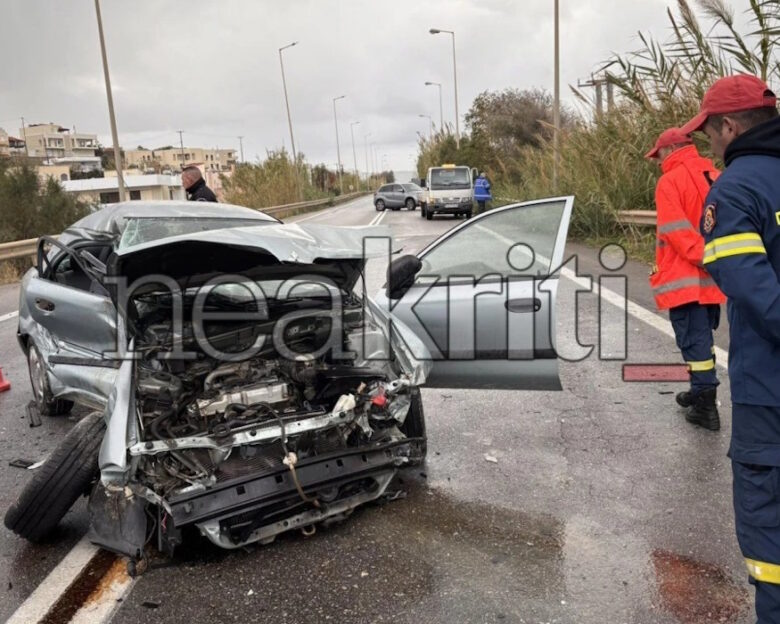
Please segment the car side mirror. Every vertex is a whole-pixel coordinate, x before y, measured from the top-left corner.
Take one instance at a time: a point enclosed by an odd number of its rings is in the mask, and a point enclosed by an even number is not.
[[[418,257],[408,254],[399,257],[393,260],[388,267],[387,276],[386,294],[389,299],[400,299],[409,289],[413,285],[415,277],[422,267],[422,263]]]

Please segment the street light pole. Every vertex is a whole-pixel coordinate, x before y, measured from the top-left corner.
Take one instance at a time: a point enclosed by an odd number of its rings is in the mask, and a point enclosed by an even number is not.
[[[430,115],[422,114],[417,115],[421,118],[427,118],[429,121],[429,131],[430,129],[429,137],[431,144],[433,140],[433,123],[432,118]]]
[[[456,144],[456,147],[459,149],[460,140],[459,125],[458,96],[456,59],[455,36],[454,31],[432,28],[428,31],[432,34],[446,33],[451,34],[452,38],[453,67],[454,83],[455,107]]]
[[[298,42],[296,41],[278,49],[283,85],[284,96],[291,142],[291,147],[293,158],[293,166],[295,174],[296,183],[298,190],[299,198],[303,200],[301,184],[299,177],[297,155],[294,139],[293,128],[291,118],[287,88],[283,60],[282,51],[298,44]]]
[[[354,165],[354,169],[356,177],[356,182],[357,186],[356,190],[359,190],[359,175],[356,156],[354,136],[354,126],[360,124],[360,121],[355,121],[350,123],[350,129],[352,145]]]
[[[183,171],[185,164],[185,157],[183,145],[183,130],[179,130],[177,131],[180,136],[180,151],[181,167]]]
[[[241,161],[243,164],[244,160],[243,141],[243,136],[238,136],[239,141],[240,145],[240,153]]]
[[[443,116],[442,93],[442,88],[441,83],[434,82],[430,81],[426,81],[425,84],[427,86],[436,86],[438,87],[440,111],[440,132],[443,131]]]
[[[366,169],[367,189],[365,190],[370,190],[370,170],[368,156],[368,139],[371,135],[371,133],[364,134],[365,161]]]
[[[333,103],[334,119],[336,134],[337,153],[338,163],[338,167],[339,185],[341,194],[343,195],[343,187],[341,159],[340,156],[340,147],[338,125],[337,117],[336,104],[337,101],[345,98],[347,96],[344,95],[333,98]]]
[[[117,174],[119,197],[120,201],[126,201],[126,196],[122,168],[123,168],[114,111],[112,92],[109,73],[105,43],[99,0],[95,0],[95,5],[102,59],[109,114],[112,136],[115,163]]]
[[[558,179],[560,160],[560,56],[559,33],[559,0],[554,0],[554,90],[553,123],[554,128],[553,141],[554,158],[553,169],[553,184],[554,192],[558,193]]]

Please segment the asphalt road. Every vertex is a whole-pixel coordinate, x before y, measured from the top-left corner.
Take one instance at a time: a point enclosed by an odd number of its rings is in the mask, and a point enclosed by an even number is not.
[[[599,360],[596,352],[585,361],[561,364],[562,393],[423,389],[430,451],[426,468],[405,476],[409,496],[404,499],[359,510],[347,522],[309,537],[290,533],[269,546],[233,552],[221,551],[200,538],[191,538],[170,561],[161,559],[140,578],[117,612],[114,622],[265,621],[278,623],[361,622],[670,623],[727,622],[741,624],[753,621],[752,596],[734,536],[730,469],[726,455],[730,418],[728,380],[720,369],[723,430],[715,434],[689,427],[675,407],[673,394],[684,387],[677,383],[626,383],[621,380],[621,361]],[[15,320],[0,321],[0,364],[14,387],[0,398],[0,507],[5,510],[31,473],[7,465],[12,458],[41,459],[72,424],[75,418],[46,419],[40,428],[30,429],[22,415],[30,394],[24,361],[15,341]],[[0,530],[0,571],[8,582],[0,587],[0,619],[11,614],[87,529],[83,503],[69,512],[58,535],[46,545],[32,546]],[[559,345],[595,343],[599,333],[597,297],[589,293],[576,296],[574,282],[562,278],[559,293]],[[457,223],[447,216],[423,221],[417,212],[387,212],[382,219],[406,253],[416,250]],[[680,362],[680,356],[668,335],[629,315],[628,362]],[[365,225],[377,216],[367,197],[305,218],[311,222]],[[653,311],[645,267],[630,261],[619,273],[627,275],[631,300]],[[601,353],[619,353],[623,337],[607,302]],[[593,250],[571,244],[567,251],[578,254],[580,274],[605,275]],[[0,286],[0,317],[16,309],[16,288]],[[368,267],[372,291],[382,283],[383,265]],[[728,346],[724,327],[717,333],[717,345]]]

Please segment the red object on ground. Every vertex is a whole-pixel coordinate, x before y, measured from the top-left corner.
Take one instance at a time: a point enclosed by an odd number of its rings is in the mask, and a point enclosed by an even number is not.
[[[10,390],[11,386],[9,381],[3,376],[2,370],[0,367],[0,392],[4,392]]]
[[[624,382],[656,382],[660,381],[679,382],[687,382],[691,379],[688,368],[685,364],[624,364],[622,370],[622,377]]]

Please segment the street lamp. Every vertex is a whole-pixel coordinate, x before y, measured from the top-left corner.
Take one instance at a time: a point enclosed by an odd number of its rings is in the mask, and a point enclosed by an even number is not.
[[[454,31],[432,28],[428,31],[433,35],[441,33],[446,33],[451,34],[452,38],[453,65],[454,83],[455,105],[456,144],[457,148],[459,148],[460,137],[459,128],[458,96],[457,81],[456,57],[455,48],[455,35]]]
[[[282,51],[298,44],[298,42],[296,41],[278,49],[283,85],[284,95],[290,135],[294,169],[295,173],[296,183],[298,187],[299,197],[302,200],[302,191],[298,171],[297,155],[295,145],[289,105],[288,94],[286,84],[286,80],[283,61]]]
[[[354,126],[360,124],[360,121],[355,121],[350,123],[350,129],[352,145],[354,165],[354,169],[356,177],[356,182],[357,186],[356,190],[359,190],[359,174],[357,166],[356,153],[355,149],[354,134]]]
[[[368,139],[372,133],[368,133],[364,135],[365,162],[366,170],[366,178],[367,190],[370,190],[370,170],[368,156]]]
[[[432,118],[430,115],[424,114],[417,115],[421,118],[427,118],[429,121],[430,127],[429,125],[430,131],[430,140],[432,143],[433,139],[433,123]]]
[[[441,83],[429,81],[426,81],[425,84],[427,86],[437,86],[439,94],[440,114],[440,133],[443,129],[443,117],[442,94],[442,88]]]
[[[338,165],[339,185],[341,194],[343,194],[343,184],[341,166],[339,137],[336,104],[337,101],[345,98],[347,96],[344,95],[333,98],[333,104],[334,120],[336,133],[337,155],[338,161]]]
[[[106,91],[112,138],[114,155],[118,186],[119,200],[124,202],[126,197],[123,173],[123,166],[114,111],[112,91],[109,73],[106,50],[99,0],[95,0],[95,5],[104,74],[104,79]]]

